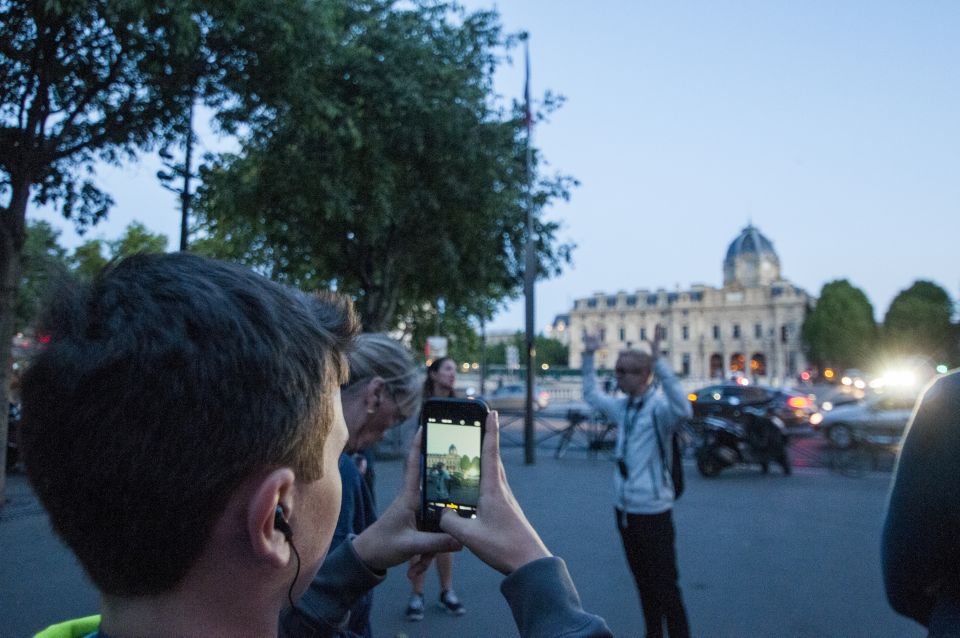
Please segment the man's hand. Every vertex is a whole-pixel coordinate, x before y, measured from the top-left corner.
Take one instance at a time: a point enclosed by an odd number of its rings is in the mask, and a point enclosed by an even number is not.
[[[590,354],[595,352],[600,346],[600,340],[598,336],[591,334],[586,334],[583,339],[583,350],[584,354]]]
[[[419,487],[420,482],[419,468],[422,428],[415,436],[408,454],[402,491],[377,521],[353,540],[354,549],[363,562],[373,570],[381,571],[409,560],[414,556],[462,550],[461,543],[447,534],[422,532],[417,529],[416,516],[420,504]],[[429,566],[429,561],[423,567]]]
[[[655,363],[660,354],[661,344],[663,337],[663,327],[658,323],[654,328],[653,339],[649,341],[651,352],[650,354],[651,358],[651,363]]]
[[[499,432],[498,413],[492,412],[486,420],[486,431],[481,458],[480,493],[476,519],[463,518],[448,510],[443,513],[440,523],[440,528],[459,540],[479,558],[502,573],[508,575],[529,562],[551,555],[534,529],[530,524],[513,496],[507,481],[499,450]]]

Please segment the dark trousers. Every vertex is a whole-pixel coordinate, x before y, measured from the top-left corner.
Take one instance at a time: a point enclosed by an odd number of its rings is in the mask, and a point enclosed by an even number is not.
[[[674,544],[675,534],[671,511],[653,515],[635,514],[623,514],[620,510],[616,510],[617,525],[620,533],[628,563],[635,579],[645,620],[647,638],[662,638],[665,620],[670,638],[686,638],[690,635],[688,622],[678,582],[678,574]]]

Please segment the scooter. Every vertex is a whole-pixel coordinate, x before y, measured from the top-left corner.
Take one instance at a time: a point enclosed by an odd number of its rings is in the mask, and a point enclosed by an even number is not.
[[[715,477],[725,468],[738,464],[759,464],[763,473],[768,473],[771,461],[781,465],[784,475],[790,475],[792,470],[787,450],[788,439],[784,422],[778,417],[761,408],[748,408],[743,409],[744,422],[737,422],[721,417],[707,416],[697,420],[693,425],[701,433],[701,443],[696,451],[697,468],[704,477]]]

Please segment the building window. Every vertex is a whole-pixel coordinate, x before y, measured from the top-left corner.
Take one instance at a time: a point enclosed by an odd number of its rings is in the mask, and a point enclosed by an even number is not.
[[[646,338],[646,330],[643,326],[640,329],[640,340],[645,342]]]
[[[667,339],[667,331],[666,327],[661,326],[660,329],[660,339],[664,341],[668,340]]]
[[[605,342],[606,333],[605,328],[601,328],[599,331],[599,339],[601,343]]]
[[[788,340],[789,334],[789,328],[786,324],[781,327],[781,342],[785,344]]]
[[[762,329],[762,325],[760,324],[755,324],[755,338],[759,339],[763,337]]]
[[[621,342],[625,341],[626,333],[625,328],[620,326],[619,331],[619,341]]]
[[[741,353],[735,353],[731,355],[730,362],[730,372],[743,372],[745,365],[745,356]]]
[[[720,326],[718,325],[713,325],[713,339],[718,341],[721,337],[720,336]]]
[[[723,359],[722,355],[718,353],[714,353],[710,358],[709,367],[710,365],[710,370],[709,374],[710,378],[721,378],[724,376],[723,365]]]
[[[741,336],[740,324],[734,324],[733,326],[733,330],[732,334],[734,339],[739,339]]]
[[[684,340],[688,340],[689,338],[689,326],[685,325],[683,326],[682,327],[682,339]]]
[[[765,354],[761,353],[754,353],[750,361],[751,374],[759,376],[764,376],[767,374]]]
[[[689,353],[682,353],[682,376],[686,377],[690,375],[691,361],[691,357]]]

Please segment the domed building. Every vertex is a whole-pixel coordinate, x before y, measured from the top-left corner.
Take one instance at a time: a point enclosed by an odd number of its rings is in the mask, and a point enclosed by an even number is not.
[[[730,245],[723,264],[725,287],[753,287],[770,285],[780,279],[780,262],[771,242],[750,223]]]
[[[587,332],[600,334],[602,346],[597,355],[597,368],[612,368],[618,352],[649,340],[657,323],[666,329],[661,355],[667,358],[676,372],[692,386],[735,375],[746,375],[758,382],[779,384],[806,368],[800,337],[800,330],[811,296],[782,277],[779,258],[771,241],[749,223],[730,244],[723,262],[723,288],[695,284],[686,290],[671,291],[639,289],[630,293],[623,291],[612,294],[601,292],[576,301],[566,320],[565,329],[571,337],[569,341],[571,367],[581,367],[582,340],[576,337]]]

